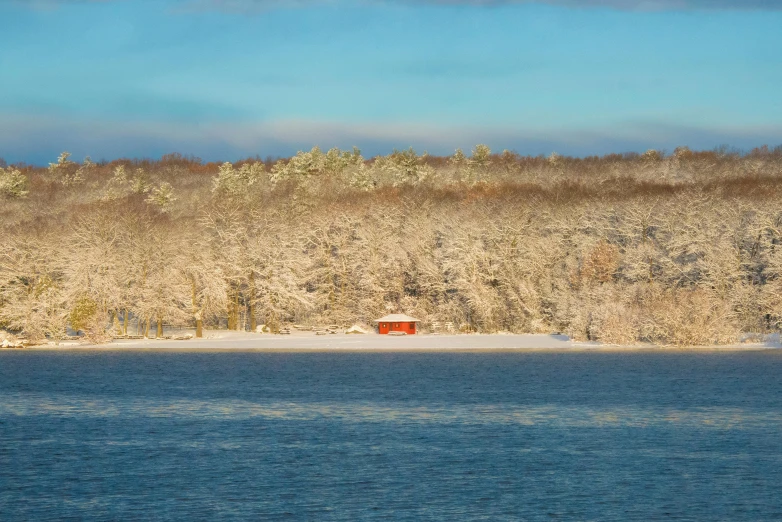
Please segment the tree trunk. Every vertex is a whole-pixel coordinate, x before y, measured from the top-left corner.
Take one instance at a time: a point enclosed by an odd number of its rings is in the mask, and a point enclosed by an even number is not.
[[[145,322],[144,335],[145,338],[149,338],[150,328],[151,319],[148,317],[147,317]]]
[[[272,333],[278,334],[280,330],[280,326],[276,309],[276,303],[273,294],[269,293],[269,301],[270,305],[268,314],[267,318],[267,325]]]
[[[163,322],[162,318],[157,318],[157,323],[156,338],[162,338],[163,336]]]
[[[196,338],[203,338],[203,324],[202,315],[200,310],[198,310],[197,302],[197,298],[195,278],[191,276],[191,286],[192,308],[192,312],[195,319],[196,329]]]
[[[120,311],[118,308],[114,313],[113,311],[115,330],[117,335],[123,335],[123,325],[120,320],[121,314],[120,316]]]
[[[256,295],[255,280],[254,271],[251,271],[249,275],[250,292],[249,301],[250,330],[250,331],[255,333],[257,326],[257,322],[255,312],[255,303]]]
[[[127,308],[124,311],[123,331],[123,335],[127,336],[129,334],[128,333],[129,312]]]
[[[122,330],[121,325],[119,319],[119,312],[116,310],[112,310],[109,312],[110,316],[110,321],[116,335],[122,335]]]
[[[237,330],[239,321],[238,320],[238,292],[232,283],[229,288],[228,317],[228,322],[227,326],[228,330]]]
[[[244,329],[244,326],[240,320],[241,316],[239,306],[239,291],[238,286],[234,290],[233,298],[234,298],[233,304],[234,312],[235,330],[239,331]]]

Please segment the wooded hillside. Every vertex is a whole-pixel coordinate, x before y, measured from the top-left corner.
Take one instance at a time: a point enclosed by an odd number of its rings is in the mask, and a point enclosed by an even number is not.
[[[391,311],[407,313],[429,323],[450,321],[479,332],[564,332],[576,338],[616,343],[708,344],[734,342],[740,334],[778,331],[782,316],[782,147],[756,149],[746,155],[723,150],[699,152],[681,148],[668,155],[655,152],[583,158],[527,157],[477,146],[468,156],[458,151],[451,157],[432,157],[409,150],[367,160],[357,151],[313,150],[285,160],[215,164],[173,154],[158,160],[74,161],[65,153],[47,169],[0,164],[0,328],[34,339],[63,337],[67,325],[98,341],[117,331],[154,335],[157,324],[253,330],[261,322],[276,329],[288,323],[364,324]]]

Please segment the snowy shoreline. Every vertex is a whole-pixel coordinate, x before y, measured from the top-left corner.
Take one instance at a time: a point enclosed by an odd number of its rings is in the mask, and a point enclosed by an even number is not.
[[[652,350],[661,351],[694,350],[735,351],[777,349],[782,347],[776,337],[763,343],[749,343],[733,345],[678,347],[647,345],[609,345],[593,342],[576,342],[563,335],[527,334],[475,334],[391,336],[372,334],[332,334],[316,336],[310,332],[294,332],[288,335],[255,334],[247,332],[207,331],[203,338],[184,340],[147,339],[117,340],[104,344],[82,344],[75,342],[53,343],[26,348],[24,350],[60,350],[67,349],[116,350],[178,350],[251,351],[470,351],[556,350],[573,351],[637,351]]]

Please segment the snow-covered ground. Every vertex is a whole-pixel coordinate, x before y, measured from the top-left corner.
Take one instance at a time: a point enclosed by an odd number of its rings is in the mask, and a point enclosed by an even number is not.
[[[564,335],[508,334],[487,335],[483,334],[387,336],[374,334],[336,334],[316,335],[311,332],[294,331],[289,335],[260,334],[219,330],[206,331],[202,339],[178,340],[146,339],[140,340],[117,340],[107,344],[93,346],[73,343],[60,343],[61,348],[148,349],[281,350],[353,351],[368,350],[402,350],[416,351],[435,350],[530,350],[541,349],[582,350],[653,349],[657,347],[646,345],[622,347],[591,342],[574,342]],[[762,343],[750,343],[719,347],[703,347],[718,349],[765,349],[782,347],[777,337]],[[53,348],[44,346],[40,348]]]
[[[573,343],[566,336],[546,335],[423,335],[391,336],[372,334],[336,334],[316,335],[311,332],[293,332],[288,335],[255,334],[242,332],[213,331],[206,332],[204,338],[180,341],[170,340],[118,340],[106,346],[132,348],[228,349],[314,350],[444,350],[556,348],[565,349],[577,346],[588,347],[593,344]]]

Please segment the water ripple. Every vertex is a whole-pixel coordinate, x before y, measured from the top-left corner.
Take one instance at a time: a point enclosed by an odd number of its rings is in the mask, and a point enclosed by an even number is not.
[[[33,394],[17,393],[0,394],[0,416],[37,416],[103,418],[110,417],[189,418],[211,420],[241,420],[260,418],[289,421],[312,421],[328,419],[349,423],[366,423],[473,424],[486,424],[580,428],[630,427],[637,428],[665,425],[673,425],[692,428],[699,427],[720,430],[751,429],[761,426],[782,426],[782,412],[742,408],[710,407],[679,409],[624,407],[602,408],[579,406],[545,405],[541,406],[449,405],[440,407],[392,405],[367,401],[335,403],[311,402],[255,402],[233,399],[174,399],[166,400],[142,398],[114,400],[72,396],[44,397]]]

